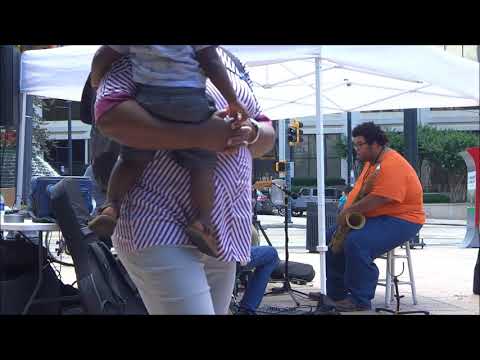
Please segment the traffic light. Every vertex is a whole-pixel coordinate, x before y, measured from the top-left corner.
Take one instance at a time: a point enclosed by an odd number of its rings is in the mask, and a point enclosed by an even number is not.
[[[297,133],[296,129],[292,126],[289,126],[288,129],[288,138],[289,146],[294,146],[297,142]]]
[[[295,128],[296,132],[296,144],[303,142],[303,131],[301,128],[303,127],[303,123],[296,119],[295,119],[293,123],[293,127]]]
[[[279,161],[275,163],[275,171],[278,172],[285,172],[286,170],[286,161]]]
[[[303,127],[303,123],[296,119],[294,119],[292,123],[288,128],[288,141],[290,146],[294,146],[298,144],[303,141],[303,131],[301,128]]]

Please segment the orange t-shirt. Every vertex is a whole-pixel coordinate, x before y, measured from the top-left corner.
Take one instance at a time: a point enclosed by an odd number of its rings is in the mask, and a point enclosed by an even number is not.
[[[368,218],[385,215],[394,217],[414,223],[421,224],[425,224],[425,215],[423,203],[423,190],[419,179],[414,169],[407,160],[394,150],[391,149],[384,154],[380,169],[370,194],[389,198],[395,201],[363,214]],[[374,171],[374,166],[367,162],[348,197],[344,208],[349,207],[359,192],[365,179]]]

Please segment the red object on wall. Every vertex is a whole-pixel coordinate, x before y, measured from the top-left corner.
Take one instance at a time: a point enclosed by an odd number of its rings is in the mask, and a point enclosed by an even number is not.
[[[478,229],[479,225],[480,205],[480,147],[470,147],[472,148],[467,148],[466,150],[470,155],[473,160],[475,165],[476,175],[476,184],[475,207],[475,225]]]
[[[8,146],[10,146],[15,145],[16,141],[16,131],[14,130],[8,130],[0,132],[0,144],[4,144]]]

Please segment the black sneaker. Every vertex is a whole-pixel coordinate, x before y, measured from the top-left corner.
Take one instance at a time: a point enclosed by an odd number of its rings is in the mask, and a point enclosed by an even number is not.
[[[253,311],[247,309],[241,308],[240,308],[233,314],[236,315],[255,315],[257,314]]]
[[[348,297],[346,299],[338,301],[335,302],[335,306],[337,311],[342,312],[356,312],[367,311],[371,311],[371,305],[357,304],[352,298]]]

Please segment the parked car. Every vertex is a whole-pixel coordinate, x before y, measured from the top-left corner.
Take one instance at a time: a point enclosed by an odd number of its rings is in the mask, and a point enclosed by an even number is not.
[[[296,199],[291,199],[292,209],[292,216],[302,216],[304,211],[306,211],[307,207],[307,203],[312,202],[317,202],[317,188],[301,188]],[[334,187],[325,187],[325,203],[337,203],[342,194],[341,190]]]

